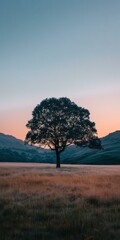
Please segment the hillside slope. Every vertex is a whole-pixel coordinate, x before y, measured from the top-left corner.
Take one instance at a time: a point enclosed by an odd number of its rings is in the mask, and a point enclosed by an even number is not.
[[[73,146],[68,147],[61,155],[61,162],[63,163],[80,164],[120,164],[120,131],[117,131],[112,133],[101,139],[103,148],[102,150],[98,150]],[[54,163],[55,161],[55,153],[52,151],[39,148],[32,146],[25,145],[23,141],[15,138],[15,137],[7,135],[0,133],[0,161],[2,162],[6,161],[21,162],[31,162]]]
[[[105,137],[101,139],[103,148],[102,150],[98,150],[86,148],[72,147],[67,150],[66,151],[66,155],[64,155],[64,162],[67,163],[73,163],[75,162],[77,164],[120,164],[120,131],[116,131],[116,132],[111,133]]]
[[[10,161],[17,162],[15,161],[22,162],[20,161],[25,162],[46,162],[50,157],[50,152],[51,151],[40,148],[24,144],[25,143],[21,140],[15,138],[15,137],[8,135],[6,135],[2,133],[0,133],[0,161]]]

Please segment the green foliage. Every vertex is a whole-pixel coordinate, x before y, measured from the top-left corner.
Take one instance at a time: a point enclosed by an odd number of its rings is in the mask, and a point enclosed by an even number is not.
[[[75,144],[82,146],[94,147],[97,140],[99,139],[95,136],[97,132],[95,128],[95,123],[90,121],[90,114],[88,110],[84,108],[78,106],[68,98],[63,97],[58,99],[54,98],[46,99],[36,106],[32,113],[33,118],[29,121],[26,126],[30,129],[26,136],[26,143],[35,144],[42,146],[45,145],[52,150],[56,150],[56,155],[59,159],[59,155],[68,145]],[[99,145],[101,145],[100,140]],[[96,144],[97,148],[98,144]]]

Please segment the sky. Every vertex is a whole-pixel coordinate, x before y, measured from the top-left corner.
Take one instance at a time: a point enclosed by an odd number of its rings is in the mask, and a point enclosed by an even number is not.
[[[0,132],[16,136],[17,138],[24,139],[27,132],[26,124],[31,117],[32,111],[36,105],[40,103],[43,99],[53,97],[67,97],[82,107],[87,108],[90,112],[91,120],[95,122],[99,137],[105,136],[109,133],[120,129],[120,0],[23,0],[0,0]]]

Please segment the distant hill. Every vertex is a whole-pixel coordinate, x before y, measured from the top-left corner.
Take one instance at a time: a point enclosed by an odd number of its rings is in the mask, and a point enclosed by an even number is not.
[[[31,147],[24,144],[25,143],[21,140],[17,139],[14,137],[10,135],[6,135],[2,133],[0,133],[0,149],[3,148],[19,150],[23,150],[30,149]]]
[[[68,149],[66,149],[66,154],[64,155],[64,159],[63,161],[67,163],[73,163],[75,162],[77,164],[120,164],[120,131],[117,131],[112,133],[102,138],[101,139],[102,144],[103,148],[102,150],[91,149],[87,148],[72,147],[72,146]]]
[[[50,157],[50,151],[51,150],[47,150],[40,148],[28,145],[25,144],[24,141],[18,139],[10,135],[6,135],[2,133],[0,133],[0,160],[1,162],[6,161],[10,161],[17,162],[15,161],[30,162],[45,162],[50,158],[50,162],[52,160]]]
[[[63,163],[80,164],[120,164],[120,131],[116,131],[116,132],[111,133],[105,137],[101,138],[103,148],[102,150],[98,150],[86,148],[77,147],[73,145],[67,148],[66,149],[61,155],[61,162]],[[55,153],[52,151],[39,148],[32,146],[25,145],[23,141],[15,138],[15,137],[1,133],[0,134],[0,160],[1,162],[5,161],[10,162],[10,161],[17,162],[43,162],[54,163],[55,161]]]

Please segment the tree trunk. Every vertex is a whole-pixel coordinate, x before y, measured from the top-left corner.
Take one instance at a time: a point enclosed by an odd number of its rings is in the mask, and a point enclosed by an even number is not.
[[[60,168],[60,154],[57,148],[56,150],[56,168]]]

